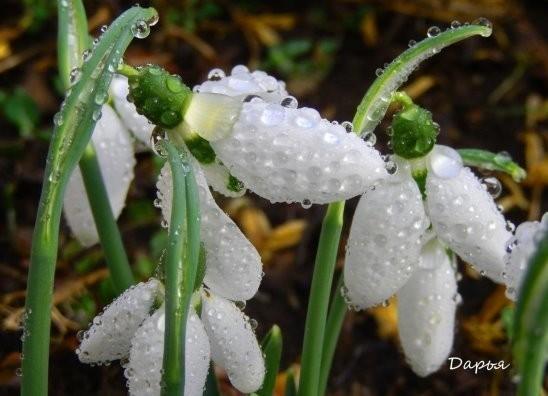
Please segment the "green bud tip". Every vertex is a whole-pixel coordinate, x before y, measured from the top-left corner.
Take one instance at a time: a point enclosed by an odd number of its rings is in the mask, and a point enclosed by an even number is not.
[[[424,156],[430,152],[436,143],[439,127],[433,120],[430,112],[414,104],[410,104],[394,116],[391,127],[392,131],[392,147],[395,154],[407,159],[419,158]]]
[[[192,91],[184,84],[179,76],[170,74],[158,65],[148,65],[137,68],[137,73],[128,77],[130,92],[128,99],[134,103],[138,113],[143,115],[148,118],[151,122],[163,128],[170,129],[175,127],[182,122],[184,110],[192,97]]]

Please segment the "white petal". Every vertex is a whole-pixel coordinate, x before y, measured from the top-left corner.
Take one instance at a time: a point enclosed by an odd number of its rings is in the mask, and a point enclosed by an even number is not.
[[[268,101],[279,103],[287,94],[284,82],[278,80],[264,72],[258,70],[251,73],[245,66],[240,65],[233,67],[231,75],[225,76],[223,72],[218,69],[212,70],[210,73],[214,78],[194,87],[194,92],[207,93],[215,93],[244,98],[250,95],[257,95]]]
[[[262,276],[262,266],[260,257],[257,251],[236,225],[216,204],[201,170],[197,162],[193,162],[200,200],[201,222],[201,237],[206,249],[206,271],[204,283],[217,294],[229,299],[237,301],[250,299],[257,292]],[[164,219],[169,222],[171,213],[172,181],[169,167],[166,163],[162,170],[157,184],[159,198]]]
[[[527,270],[529,262],[535,252],[542,237],[548,228],[548,214],[545,214],[541,222],[535,221],[522,223],[517,228],[514,236],[508,242],[510,253],[507,253],[505,257],[504,281],[507,287],[506,293],[507,297],[514,301],[516,300],[519,293],[522,282]]]
[[[164,306],[143,323],[136,333],[132,341],[130,357],[125,367],[125,375],[127,379],[127,384],[131,396],[141,396],[150,395],[159,396],[161,392],[161,372],[163,361],[164,335],[165,321]],[[201,396],[203,391],[209,367],[210,357],[210,348],[208,338],[203,325],[196,313],[191,310],[187,324],[187,331],[185,345],[185,381],[184,396]]]
[[[146,117],[137,113],[135,105],[127,100],[127,97],[129,93],[128,81],[125,76],[116,75],[113,79],[110,89],[116,110],[122,119],[124,123],[138,139],[146,145],[150,146],[151,135],[154,128],[154,125],[150,123]]]
[[[216,159],[212,164],[200,164],[208,184],[210,186],[216,191],[228,197],[239,197],[245,194],[246,190],[242,183],[240,188],[229,188],[231,176],[227,168]]]
[[[437,370],[446,360],[452,348],[456,305],[457,288],[455,275],[451,260],[439,243],[435,241],[425,246],[422,253],[423,261],[427,261],[435,267],[431,269],[418,269],[398,293],[398,326],[401,343],[407,360],[414,372],[420,376],[426,376]]]
[[[441,240],[466,261],[477,267],[481,272],[495,281],[502,282],[503,262],[505,251],[505,244],[512,235],[507,231],[504,218],[497,208],[493,199],[469,168],[462,168],[456,177],[444,179],[435,176],[429,171],[426,184],[427,206],[433,228]]]
[[[92,136],[92,141],[96,151],[98,160],[110,203],[115,219],[119,216],[124,206],[129,187],[134,176],[133,169],[135,164],[133,144],[132,138],[112,108],[105,104],[102,108],[102,117],[97,123]],[[68,224],[73,233],[83,246],[88,247],[98,242],[98,236],[79,167],[76,167],[69,180],[64,198],[64,213]]]
[[[214,362],[225,369],[233,386],[243,393],[251,393],[260,388],[264,379],[265,369],[262,353],[248,319],[232,302],[216,296],[212,294],[208,295],[204,293],[201,316],[211,344],[211,355]]]
[[[91,326],[84,334],[80,345],[76,352],[80,360],[85,363],[102,363],[122,358],[128,355],[130,349],[131,339],[141,324],[147,317],[158,295],[161,285],[157,279],[152,279],[145,283],[141,283],[128,289],[108,306],[104,310],[101,314],[95,317]]]
[[[391,177],[363,195],[356,209],[350,232],[346,253],[344,272],[345,291],[346,297],[354,308],[367,308],[387,300],[407,281],[418,264],[421,238],[429,223],[425,214],[421,195],[415,183],[409,176],[405,179]]]
[[[277,104],[270,104],[259,99],[254,99],[250,102],[244,103],[240,115],[233,128],[232,134],[226,138],[210,143],[217,155],[230,172],[244,183],[248,189],[273,202],[297,202],[324,203],[347,199],[362,193],[370,186],[387,175],[384,163],[378,151],[371,147],[356,135],[346,132],[345,128],[321,118],[316,110],[308,108],[287,108]]]

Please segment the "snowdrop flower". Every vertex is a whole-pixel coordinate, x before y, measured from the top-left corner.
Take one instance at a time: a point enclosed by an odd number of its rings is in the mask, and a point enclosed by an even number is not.
[[[91,139],[95,149],[112,210],[115,217],[119,216],[124,206],[129,187],[134,176],[133,169],[135,164],[133,139],[127,128],[112,108],[108,105],[102,105],[102,117],[98,120]],[[88,247],[98,242],[98,236],[91,210],[88,201],[80,169],[76,167],[69,180],[64,198],[64,213],[68,224],[73,233],[83,246]]]
[[[539,243],[544,235],[548,230],[548,213],[545,213],[540,221],[529,221],[521,224],[515,229],[515,234],[507,243],[507,253],[505,257],[505,266],[503,274],[504,282],[507,287],[506,294],[509,299],[515,301],[519,295],[520,289],[528,267],[529,262],[533,255],[536,251]]]
[[[400,336],[405,354],[414,371],[422,377],[432,373],[443,363],[451,349],[455,308],[458,297],[451,250],[484,274],[497,282],[501,282],[504,262],[505,243],[511,235],[491,195],[469,168],[463,166],[460,155],[448,146],[434,145],[438,127],[431,121],[429,113],[413,105],[411,113],[404,111],[394,119],[392,145],[395,151],[394,162],[395,174],[384,180],[362,196],[356,209],[348,241],[344,271],[344,293],[348,303],[356,309],[363,309],[382,303],[397,293],[399,302]]]
[[[93,320],[91,327],[81,336],[81,344],[76,352],[83,363],[103,364],[122,359],[130,395],[136,396],[147,395],[161,395],[161,372],[163,357],[165,315],[163,303],[163,286],[158,280],[152,279],[145,283],[141,283],[127,290]],[[262,384],[265,371],[263,357],[248,317],[232,302],[216,295],[210,290],[203,289],[196,292],[196,297],[201,296],[201,319],[193,308],[189,312],[185,345],[185,396],[198,396],[202,395],[208,371],[210,359],[227,371],[230,380],[235,387],[242,392],[247,393],[257,390]]]

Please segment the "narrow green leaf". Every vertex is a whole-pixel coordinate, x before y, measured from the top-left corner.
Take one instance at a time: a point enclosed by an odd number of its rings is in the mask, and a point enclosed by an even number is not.
[[[540,394],[547,359],[548,343],[548,230],[544,234],[538,245],[537,251],[531,259],[523,282],[518,300],[514,317],[513,346],[514,359],[519,372],[518,396],[536,396]]]
[[[287,371],[286,377],[285,396],[297,396],[298,392],[297,390],[295,377],[294,373],[292,369],[291,369]]]
[[[256,396],[272,396],[275,386],[281,358],[283,342],[281,330],[277,325],[274,325],[264,338],[261,344],[261,348],[264,354],[266,371],[264,382],[260,390],[256,392]]]
[[[65,89],[70,86],[70,72],[81,65],[84,51],[90,47],[87,19],[84,6],[81,0],[58,0],[58,35],[57,44],[59,73]]]
[[[23,338],[22,385],[21,392],[22,396],[45,396],[48,391],[48,367],[50,332],[50,314],[55,266],[57,255],[59,229],[63,196],[69,177],[80,158],[89,140],[97,119],[97,112],[102,104],[100,100],[107,91],[108,86],[125,50],[133,38],[131,27],[140,20],[155,20],[157,16],[156,10],[133,7],[118,18],[104,34],[90,58],[83,66],[79,80],[72,87],[66,98],[61,110],[55,118],[55,126],[49,149],[42,190],[32,242],[32,247],[27,287],[25,323],[25,334]]]
[[[511,157],[506,153],[494,153],[489,151],[478,149],[459,149],[458,151],[465,165],[472,166],[487,170],[504,172],[510,175],[516,182],[520,182],[527,176],[526,171],[513,161]]]
[[[452,44],[476,35],[487,37],[491,35],[492,27],[486,19],[480,19],[477,23],[447,30],[436,35],[425,39],[415,44],[392,61],[372,84],[366,93],[358,107],[353,121],[354,129],[361,136],[373,131],[380,122],[385,114],[392,99],[392,95],[407,79],[421,62],[438,53],[444,48]]]

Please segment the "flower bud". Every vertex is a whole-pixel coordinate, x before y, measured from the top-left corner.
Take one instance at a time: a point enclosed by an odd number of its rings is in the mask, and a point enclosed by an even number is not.
[[[392,141],[393,151],[398,155],[404,158],[409,159],[422,157],[431,151],[435,144],[438,133],[438,125],[433,122],[430,112],[412,103],[396,114],[393,119],[391,127],[393,132]]]
[[[138,73],[129,77],[130,94],[128,98],[135,104],[138,113],[144,115],[152,122],[161,127],[169,129],[173,128],[180,124],[183,119],[183,113],[187,103],[189,102],[192,96],[191,90],[182,82],[179,76],[170,74],[158,65],[148,65],[137,69]]]

